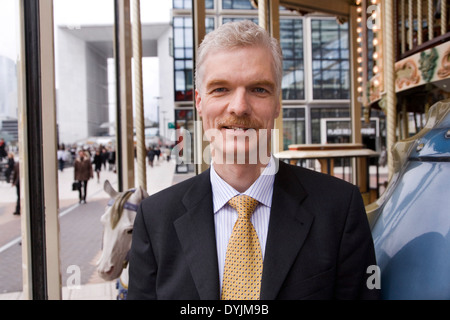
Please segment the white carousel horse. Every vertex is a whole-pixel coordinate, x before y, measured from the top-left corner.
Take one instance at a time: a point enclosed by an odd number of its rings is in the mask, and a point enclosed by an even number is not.
[[[104,280],[109,281],[120,278],[118,288],[122,287],[127,289],[128,285],[128,253],[131,247],[133,226],[139,204],[144,198],[148,197],[148,193],[141,187],[135,189],[131,189],[121,193],[117,192],[107,179],[104,184],[104,190],[111,198],[101,219],[103,226],[103,243],[102,254],[98,262],[97,270],[99,274]]]

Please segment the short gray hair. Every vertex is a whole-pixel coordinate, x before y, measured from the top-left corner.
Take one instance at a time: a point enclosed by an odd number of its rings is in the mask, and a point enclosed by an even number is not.
[[[268,49],[272,53],[273,66],[275,73],[275,77],[277,89],[281,91],[281,82],[283,71],[283,60],[281,47],[276,39],[270,36],[268,32],[251,21],[247,20],[233,22],[229,22],[222,25],[217,29],[207,34],[198,49],[196,62],[195,83],[197,88],[200,88],[201,74],[201,68],[209,52],[216,50],[231,49],[255,46],[261,46]]]

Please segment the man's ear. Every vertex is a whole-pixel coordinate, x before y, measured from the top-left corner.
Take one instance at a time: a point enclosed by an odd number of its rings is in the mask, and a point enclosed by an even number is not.
[[[201,116],[201,109],[202,111],[201,102],[201,96],[197,88],[195,91],[195,96],[196,108],[199,115]]]

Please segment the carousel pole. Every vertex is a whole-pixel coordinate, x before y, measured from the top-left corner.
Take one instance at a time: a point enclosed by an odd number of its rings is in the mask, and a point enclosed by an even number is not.
[[[394,11],[393,0],[385,0],[385,46],[386,50],[385,67],[386,102],[387,116],[387,143],[388,165],[388,180],[390,180],[394,172],[394,165],[392,155],[392,149],[396,140],[396,106],[395,83],[395,72],[394,63],[395,59],[394,54],[394,19],[393,15]]]
[[[204,133],[201,118],[196,108],[194,107],[194,137],[193,142],[195,151],[194,156],[195,170],[196,174],[200,174],[209,168],[209,161],[204,160],[209,157],[204,155],[208,147],[209,143],[203,139]],[[193,30],[193,44],[194,42],[193,51],[193,64],[195,69],[196,63],[196,57],[198,48],[206,34],[205,18],[206,14],[205,4],[205,0],[192,0]],[[183,151],[183,157],[184,161],[190,162],[189,150],[187,149]],[[195,81],[193,81],[193,105],[195,106]],[[183,132],[183,141],[190,143],[187,139],[190,139],[188,134],[186,137],[186,132]]]
[[[117,101],[116,129],[117,135],[117,151],[118,185],[120,193],[135,186],[134,163],[133,121],[132,94],[131,62],[132,56],[131,33],[130,0],[115,0],[116,18],[116,61]]]
[[[143,91],[142,68],[142,40],[141,29],[140,6],[140,0],[132,0],[132,15],[133,19],[132,24],[132,37],[134,65],[134,93],[136,138],[137,175],[138,185],[142,187],[145,191],[147,189],[146,168],[145,124],[143,102]]]
[[[257,0],[258,10],[258,14],[259,26],[268,31],[271,35],[273,37],[279,41],[280,39],[279,7],[279,0]],[[272,152],[274,153],[279,152],[283,150],[283,109],[281,108],[279,116],[275,119],[274,126],[275,130],[272,137]],[[282,105],[282,97],[280,92],[279,100],[280,98],[280,105]]]
[[[259,0],[258,3],[258,16],[259,26],[266,30],[268,30],[268,17],[267,0]]]

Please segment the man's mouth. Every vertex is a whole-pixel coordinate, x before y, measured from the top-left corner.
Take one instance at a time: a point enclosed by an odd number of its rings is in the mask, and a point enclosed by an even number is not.
[[[258,131],[262,126],[260,122],[256,120],[249,117],[240,117],[231,116],[224,118],[217,121],[216,126],[219,130],[223,130],[229,134],[241,134],[245,133],[246,134],[251,133],[251,131]]]
[[[237,131],[242,131],[244,132],[250,129],[253,129],[251,128],[242,127],[232,126],[222,126],[223,129]]]

